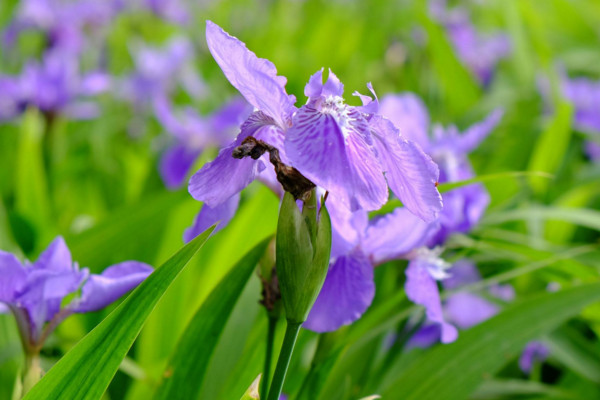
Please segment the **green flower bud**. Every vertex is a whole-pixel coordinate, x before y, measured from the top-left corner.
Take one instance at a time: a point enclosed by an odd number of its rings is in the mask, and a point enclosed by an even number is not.
[[[331,248],[331,223],[329,215],[324,204],[317,211],[316,194],[314,188],[309,199],[304,203],[303,212],[300,211],[292,195],[286,191],[283,199],[280,211],[276,239],[276,267],[282,298],[288,322],[301,323],[305,321],[322,287],[328,270]]]

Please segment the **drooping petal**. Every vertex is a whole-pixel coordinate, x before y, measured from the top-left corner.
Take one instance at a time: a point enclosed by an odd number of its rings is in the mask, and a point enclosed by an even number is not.
[[[76,300],[72,307],[72,311],[81,313],[97,311],[105,307],[115,301],[127,292],[131,290],[141,283],[153,270],[152,266],[136,261],[128,261],[108,267],[101,275],[91,275],[82,287],[80,299]]]
[[[263,166],[261,161],[256,161],[248,157],[241,159],[235,159],[232,155],[234,149],[240,145],[247,135],[242,132],[235,141],[220,151],[216,159],[206,164],[197,172],[191,177],[188,187],[189,192],[196,200],[203,201],[211,207],[215,207],[224,202],[237,193],[238,193],[253,181],[256,175]]]
[[[160,160],[159,169],[160,174],[166,187],[170,189],[175,189],[181,186],[184,182],[190,170],[193,166],[196,160],[202,151],[190,149],[181,144],[176,144],[165,151]]]
[[[390,121],[376,114],[370,121],[373,137],[377,147],[379,157],[383,165],[388,184],[393,192],[409,210],[426,222],[431,222],[435,220],[442,209],[442,198],[436,187],[439,175],[439,169],[430,157],[415,143],[402,138],[398,131]]]
[[[0,251],[0,302],[10,303],[14,302],[15,294],[21,291],[26,281],[26,272],[19,260],[12,254],[6,252]]]
[[[375,288],[373,277],[373,267],[365,256],[356,252],[350,255],[339,257],[329,269],[324,285],[303,327],[318,332],[333,331],[358,319],[370,305],[374,296]]]
[[[227,225],[234,216],[238,208],[241,194],[237,193],[224,202],[213,208],[205,204],[195,219],[193,226],[187,229],[184,233],[184,241],[187,243],[214,224],[218,222],[217,226],[213,232],[213,234]]]
[[[71,254],[64,240],[61,236],[58,236],[47,248],[39,257],[32,267],[35,269],[47,269],[57,271],[73,271],[73,264]]]
[[[444,308],[448,320],[461,329],[466,329],[476,325],[490,318],[498,313],[500,309],[497,305],[492,303],[484,298],[475,294],[466,292],[460,292],[449,297],[445,302]]]
[[[211,54],[219,65],[230,82],[245,97],[247,101],[259,110],[272,117],[281,126],[287,126],[289,117],[293,111],[293,107],[296,97],[288,95],[285,90],[286,78],[277,75],[276,69],[273,63],[265,59],[258,58],[255,54],[246,48],[245,44],[227,33],[220,27],[211,21],[207,21],[206,30],[206,37]]]
[[[368,254],[375,265],[391,260],[399,258],[413,250],[423,246],[438,228],[439,224],[435,223],[427,223],[413,214],[407,208],[398,208],[391,213],[371,220],[367,229],[365,237],[362,243],[362,248]]]
[[[405,285],[405,290],[408,298],[412,301],[425,307],[427,319],[440,324],[441,328],[441,341],[444,343],[450,343],[457,339],[458,333],[455,327],[444,320],[438,287],[435,280],[431,277],[427,269],[426,262],[418,258],[410,261],[405,273],[407,278]]]
[[[428,151],[430,140],[428,134],[430,121],[428,111],[424,103],[417,95],[410,93],[405,93],[398,95],[386,95],[381,99],[379,109],[380,114],[391,121],[399,130],[402,137],[411,141],[416,142],[423,150]]]

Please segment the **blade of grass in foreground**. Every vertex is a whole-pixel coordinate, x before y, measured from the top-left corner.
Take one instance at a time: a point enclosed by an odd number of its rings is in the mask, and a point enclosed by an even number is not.
[[[157,391],[155,398],[173,400],[180,399],[184,400],[197,398],[212,355],[223,330],[238,298],[260,259],[263,255],[270,240],[270,237],[257,245],[239,261],[237,265],[227,274],[209,296],[192,319],[182,336],[173,354],[165,372],[163,380]]]
[[[505,363],[518,355],[528,341],[553,330],[565,320],[575,315],[585,306],[600,299],[600,282],[578,286],[555,293],[543,294],[516,304],[495,317],[467,331],[461,333],[458,340],[451,344],[436,347],[423,356],[401,375],[383,394],[383,398],[422,399],[434,398],[440,400],[466,399],[474,391],[486,376],[493,376]]]
[[[26,396],[26,400],[76,399],[85,400],[96,400],[101,398],[140,331],[146,319],[171,283],[209,237],[213,230],[213,226],[186,245],[152,274],[117,308],[58,362]]]

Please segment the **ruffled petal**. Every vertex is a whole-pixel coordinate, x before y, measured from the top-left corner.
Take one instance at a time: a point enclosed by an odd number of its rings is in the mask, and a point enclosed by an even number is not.
[[[71,308],[73,312],[83,313],[97,311],[107,306],[138,285],[149,275],[153,272],[153,268],[147,264],[135,261],[127,261],[107,268],[101,275],[91,275],[83,286],[80,299],[77,300]]]
[[[436,187],[439,175],[439,169],[433,161],[416,143],[401,138],[398,131],[389,120],[376,115],[370,121],[371,127],[380,158],[383,164],[388,184],[393,192],[411,212],[427,222],[434,221],[442,209],[442,198]]]
[[[345,186],[351,186],[351,175],[348,157],[346,153],[344,136],[340,128],[332,115],[322,113],[313,108],[304,106],[293,116],[293,126],[286,132],[284,145],[291,165],[298,169],[302,174],[313,182],[340,197],[341,201],[347,204],[349,200],[347,193],[352,189]]]
[[[380,114],[391,121],[400,131],[401,136],[411,141],[415,142],[427,152],[430,144],[428,133],[430,121],[428,111],[424,103],[417,95],[410,93],[397,95],[386,95],[381,99],[379,109]]]
[[[26,281],[26,272],[19,260],[12,254],[6,252],[0,251],[0,302],[10,303],[14,302],[15,294],[21,291]]]
[[[374,297],[375,287],[373,279],[373,267],[365,256],[357,252],[351,255],[339,257],[329,269],[324,285],[303,327],[318,332],[333,331],[358,319],[370,305]]]
[[[218,222],[217,226],[213,232],[213,234],[225,227],[231,220],[234,216],[238,208],[240,199],[240,195],[239,193],[232,196],[224,202],[213,208],[205,204],[195,219],[193,226],[187,229],[184,233],[184,241],[187,243],[214,224]]]
[[[371,220],[362,243],[362,248],[370,257],[373,263],[377,265],[387,261],[400,258],[411,251],[424,245],[437,230],[439,225],[436,222],[432,223],[427,223],[413,214],[407,208],[398,208],[391,213]]]
[[[159,169],[160,174],[166,187],[170,189],[175,189],[181,186],[184,182],[195,162],[201,152],[200,150],[190,150],[185,146],[180,144],[176,144],[165,151],[160,160]]]
[[[458,335],[457,329],[452,325],[446,322],[443,317],[442,309],[438,287],[435,280],[430,275],[427,268],[426,262],[417,258],[417,259],[410,261],[405,273],[407,278],[405,285],[405,290],[408,298],[412,301],[425,307],[427,318],[432,321],[441,325],[441,342],[448,343],[455,341]]]
[[[353,124],[342,128],[331,113],[319,111],[309,106],[304,106],[294,115],[292,127],[287,131],[284,144],[290,163],[311,181],[332,193],[343,205],[351,210],[361,208],[372,210],[380,208],[387,199],[387,187],[379,164],[369,143],[370,137],[366,137],[363,133],[366,129],[366,122],[356,110],[348,109],[348,115]]]
[[[211,21],[207,21],[206,34],[209,49],[214,58],[219,65],[230,82],[246,99],[253,106],[275,119],[280,126],[287,126],[288,119],[292,112],[296,97],[288,95],[285,90],[286,78],[277,75],[276,69],[273,63],[265,59],[258,58],[254,53],[247,49],[244,43],[226,33],[223,29]]]

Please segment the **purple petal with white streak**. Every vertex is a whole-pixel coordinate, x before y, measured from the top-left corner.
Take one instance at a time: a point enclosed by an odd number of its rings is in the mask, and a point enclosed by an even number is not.
[[[407,279],[405,285],[405,290],[408,298],[412,301],[425,307],[427,319],[440,324],[441,328],[441,342],[448,343],[455,341],[458,335],[457,329],[452,325],[446,322],[443,317],[442,309],[438,287],[435,280],[429,274],[426,262],[420,259],[413,259],[409,264],[405,272]]]

